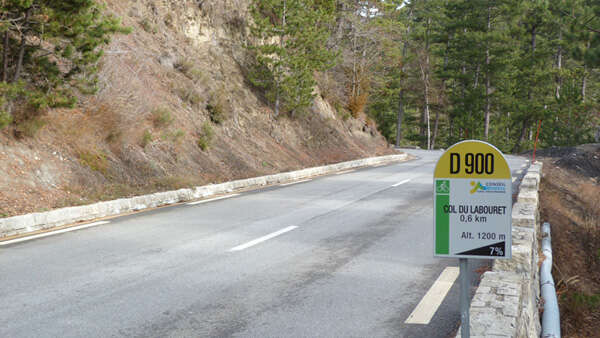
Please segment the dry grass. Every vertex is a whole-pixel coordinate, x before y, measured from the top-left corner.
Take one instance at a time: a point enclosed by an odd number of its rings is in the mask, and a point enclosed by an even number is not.
[[[79,160],[81,164],[90,168],[91,170],[102,173],[105,176],[108,172],[109,168],[109,164],[107,156],[104,152],[96,150],[81,150],[78,154]]]
[[[589,179],[553,166],[550,161],[546,161],[545,176],[542,181],[541,195],[541,215],[543,221],[549,221],[552,226],[552,238],[554,262],[553,273],[556,282],[561,314],[561,328],[564,337],[600,337],[600,187]]]

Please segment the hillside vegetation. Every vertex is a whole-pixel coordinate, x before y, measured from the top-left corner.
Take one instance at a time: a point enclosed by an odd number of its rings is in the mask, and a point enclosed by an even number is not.
[[[0,133],[0,217],[137,194],[243,178],[371,156],[388,154],[392,152],[372,121],[362,114],[350,119],[317,94],[304,111],[293,116],[288,112],[275,116],[261,89],[251,85],[247,78],[249,27],[249,1],[236,0],[216,1],[133,1],[107,1],[101,11],[115,26],[108,45],[97,45],[105,51],[97,62],[88,63],[99,71],[92,78],[97,91],[90,92],[69,79],[57,85],[57,94],[69,92],[73,99],[68,102],[35,107],[17,99],[3,105],[4,111],[19,117],[21,106],[28,109],[27,119],[13,118]],[[23,67],[21,86],[33,88],[35,70],[32,62],[30,67]],[[65,75],[70,61],[58,55],[49,59]],[[26,39],[26,58],[40,52],[28,47],[39,42],[33,35]],[[65,37],[47,37],[48,50],[52,42]],[[8,36],[18,41],[19,35],[12,32]],[[82,80],[89,72],[76,75]],[[7,101],[15,98],[5,93]]]

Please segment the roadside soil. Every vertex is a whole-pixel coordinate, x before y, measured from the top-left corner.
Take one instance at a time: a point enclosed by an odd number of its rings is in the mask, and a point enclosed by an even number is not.
[[[594,144],[568,148],[555,148],[542,151],[544,170],[540,191],[541,213],[541,222],[550,222],[553,252],[553,275],[558,292],[561,320],[562,337],[600,337],[600,186],[598,182],[600,175],[600,144]]]

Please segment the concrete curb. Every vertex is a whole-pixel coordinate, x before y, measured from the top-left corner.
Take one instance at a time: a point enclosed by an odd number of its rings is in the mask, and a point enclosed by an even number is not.
[[[538,311],[540,298],[538,258],[538,235],[540,230],[539,213],[539,196],[538,192],[542,169],[542,163],[535,163],[530,166],[520,185],[517,201],[513,206],[512,217],[512,260],[494,260],[493,269],[483,274],[480,284],[473,297],[470,308],[470,329],[472,337],[539,337],[541,332],[541,325]]]
[[[185,202],[233,192],[244,189],[248,189],[289,182],[310,177],[319,176],[350,169],[407,160],[408,154],[398,154],[364,159],[305,169],[289,172],[227,182],[219,184],[214,184],[187,189],[182,189],[108,201],[82,206],[62,208],[47,212],[35,213],[0,219],[0,239],[11,237],[81,222],[89,221],[100,218],[110,217],[157,207]]]

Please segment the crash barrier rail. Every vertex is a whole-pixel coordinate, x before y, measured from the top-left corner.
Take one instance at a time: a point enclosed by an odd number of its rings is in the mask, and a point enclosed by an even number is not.
[[[552,274],[552,257],[551,236],[550,223],[544,222],[542,228],[542,250],[544,257],[544,259],[540,268],[540,282],[541,294],[543,302],[542,329],[542,333],[541,337],[546,338],[561,338],[560,323],[560,316],[555,286]]]

